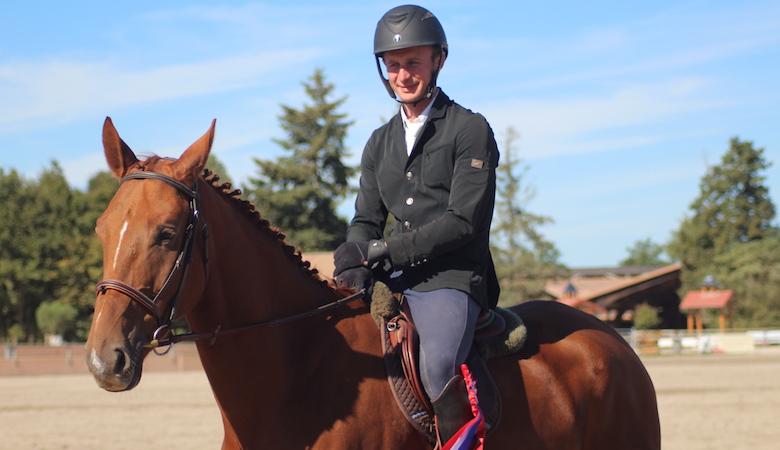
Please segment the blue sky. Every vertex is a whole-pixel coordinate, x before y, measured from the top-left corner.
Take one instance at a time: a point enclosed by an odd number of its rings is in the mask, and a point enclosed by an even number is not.
[[[698,184],[708,165],[718,164],[732,136],[753,141],[775,165],[765,173],[773,200],[780,203],[780,1],[535,2],[537,1],[432,1],[421,4],[437,14],[448,36],[450,55],[440,76],[440,85],[451,98],[488,118],[500,144],[509,125],[522,135],[514,146],[529,168],[525,180],[535,185],[536,195],[526,208],[555,220],[540,231],[561,250],[561,261],[571,267],[612,266],[627,256],[626,248],[647,237],[658,243],[667,242],[699,192]],[[105,167],[100,138],[103,119],[110,115],[125,141],[137,152],[177,156],[218,118],[214,151],[239,186],[257,170],[252,157],[267,159],[283,154],[271,138],[284,138],[277,120],[281,103],[298,108],[307,100],[300,83],[321,67],[338,97],[349,96],[341,111],[355,121],[346,140],[355,165],[367,138],[396,108],[378,79],[371,49],[376,20],[399,3],[347,1],[328,6],[316,1],[264,2],[171,0],[163,2],[47,1],[4,4],[0,30],[0,166],[34,178],[56,158],[72,185],[83,188],[88,178]],[[339,211],[351,216],[352,198]]]

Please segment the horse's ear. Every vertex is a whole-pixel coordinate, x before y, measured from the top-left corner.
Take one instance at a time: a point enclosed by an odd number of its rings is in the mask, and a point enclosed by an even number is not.
[[[120,137],[114,126],[110,117],[107,117],[104,123],[102,139],[106,158],[109,167],[112,173],[117,177],[121,179],[127,172],[129,168],[139,161],[136,156],[129,147]]]
[[[214,139],[216,119],[214,119],[208,131],[185,151],[175,164],[176,170],[176,177],[181,180],[186,179],[195,179],[201,174],[207,162]]]

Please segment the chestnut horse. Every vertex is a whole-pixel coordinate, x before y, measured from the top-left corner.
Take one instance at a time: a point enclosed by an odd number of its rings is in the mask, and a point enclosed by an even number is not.
[[[93,321],[86,347],[86,362],[98,385],[111,392],[132,389],[139,383],[146,354],[185,339],[197,340],[199,355],[222,414],[224,429],[223,449],[431,449],[429,444],[406,420],[399,410],[386,380],[379,332],[363,301],[355,301],[322,279],[246,201],[238,199],[238,192],[202,176],[214,135],[214,125],[177,160],[155,157],[139,161],[107,118],[103,132],[105,154],[111,171],[123,182],[95,227],[104,251],[104,280],[99,284]],[[503,413],[500,423],[486,441],[488,449],[660,449],[660,430],[654,386],[639,358],[617,333],[594,317],[554,302],[532,302],[513,307],[528,327],[527,343],[519,353],[487,361],[502,397]],[[194,335],[172,336],[169,332],[173,317],[185,317]]]

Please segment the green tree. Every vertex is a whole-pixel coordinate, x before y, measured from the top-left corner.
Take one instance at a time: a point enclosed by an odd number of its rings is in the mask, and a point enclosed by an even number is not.
[[[710,272],[720,284],[721,289],[732,289],[737,302],[734,314],[734,326],[738,328],[757,327],[780,327],[780,232],[776,231],[761,239],[733,245],[730,250],[717,256],[708,268]],[[717,327],[717,319],[713,314],[711,326]]]
[[[27,182],[14,170],[6,171],[0,167],[0,208],[3,212],[0,216],[0,330],[2,337],[14,340],[24,339],[26,332],[18,323],[19,315],[20,294],[17,287],[21,283],[18,279],[21,269],[19,260],[23,252],[18,246],[20,230],[25,225],[20,222],[21,212],[25,205],[32,201],[32,194]]]
[[[345,165],[342,160],[347,154],[344,141],[348,128],[353,123],[345,120],[346,114],[336,113],[347,97],[329,101],[335,85],[326,82],[322,69],[317,69],[307,82],[302,83],[311,102],[299,110],[282,104],[283,113],[278,117],[287,138],[273,140],[289,154],[274,161],[254,160],[258,166],[258,177],[250,179],[249,196],[261,213],[288,235],[288,240],[306,251],[334,249],[344,238],[348,223],[336,214],[337,203],[348,193],[348,180],[354,173],[354,168]]]
[[[207,161],[206,168],[210,170],[215,174],[219,175],[219,177],[222,182],[233,181],[222,161],[218,159],[214,153],[211,153]]]
[[[42,302],[36,311],[36,320],[39,328],[44,334],[61,335],[70,329],[74,327],[78,312],[76,308],[70,304],[58,302],[47,302]]]
[[[102,278],[102,250],[100,242],[94,231],[97,220],[106,208],[119,186],[118,180],[106,170],[93,176],[88,182],[88,186],[85,192],[75,190],[72,208],[76,215],[75,226],[67,243],[68,253],[59,263],[60,272],[64,275],[55,293],[57,299],[75,307],[78,313],[75,326],[67,332],[66,339],[83,341],[87,338],[95,299],[94,288],[95,283]]]
[[[5,330],[15,323],[21,327],[23,339],[32,340],[40,337],[34,314],[41,302],[52,298],[62,281],[67,275],[60,270],[60,262],[68,256],[68,242],[73,233],[76,216],[72,210],[73,194],[58,164],[54,161],[51,167],[43,172],[38,181],[23,180],[13,170],[6,176],[4,172],[0,172],[0,186],[3,211],[0,227],[3,231],[0,237],[0,278],[3,284],[1,294],[3,307]]]
[[[548,241],[538,230],[539,227],[552,222],[551,218],[530,213],[523,207],[535,196],[535,189],[532,184],[523,182],[529,168],[521,159],[516,158],[514,144],[519,137],[514,128],[510,127],[506,130],[505,143],[501,156],[501,163],[497,169],[497,185],[496,208],[492,229],[491,248],[498,277],[502,288],[501,305],[510,305],[537,298],[541,295],[547,281],[560,275],[565,269],[558,261],[560,253],[552,242]]]
[[[634,316],[634,327],[641,330],[645,330],[657,328],[661,323],[661,319],[658,315],[658,309],[646,303],[643,303],[636,306]]]
[[[664,246],[655,243],[649,238],[636,241],[632,247],[626,249],[629,254],[628,257],[620,262],[620,266],[662,266],[670,263],[661,256],[664,252]]]
[[[709,168],[700,183],[700,194],[690,206],[691,216],[683,220],[667,249],[669,254],[683,263],[684,289],[696,289],[706,274],[710,273],[715,258],[729,253],[738,245],[762,239],[773,232],[771,222],[775,215],[775,207],[771,200],[762,173],[772,164],[763,159],[764,148],[755,148],[751,141],[741,141],[736,137],[731,139],[729,149],[723,156],[720,164]]]
[[[72,307],[77,311],[75,326],[69,329],[71,339],[85,339],[95,298],[93,285],[100,277],[102,266],[102,253],[94,229],[96,219],[102,213],[119,184],[107,173],[98,174],[90,180],[88,192],[73,190],[68,184],[59,165],[54,161],[37,179],[28,180],[21,177],[17,172],[0,170],[0,206],[4,212],[0,217],[0,337],[30,341],[39,339],[41,334],[35,314],[42,302],[55,302]]]

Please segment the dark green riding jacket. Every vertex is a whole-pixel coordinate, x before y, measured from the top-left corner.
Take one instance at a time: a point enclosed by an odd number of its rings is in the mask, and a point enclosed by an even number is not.
[[[489,232],[493,213],[496,185],[495,171],[498,163],[499,154],[492,130],[483,116],[466,109],[450,100],[443,92],[439,92],[430,111],[428,119],[414,146],[411,156],[407,155],[403,123],[399,114],[373,133],[364,150],[361,165],[360,188],[356,202],[356,212],[347,232],[347,241],[381,239],[389,213],[395,217],[396,224],[391,236],[386,239],[394,270],[403,270],[405,284],[414,290],[423,291],[445,288],[454,288],[468,293],[486,309],[495,306],[497,284],[489,250]],[[491,290],[490,300],[488,293],[489,282]]]

